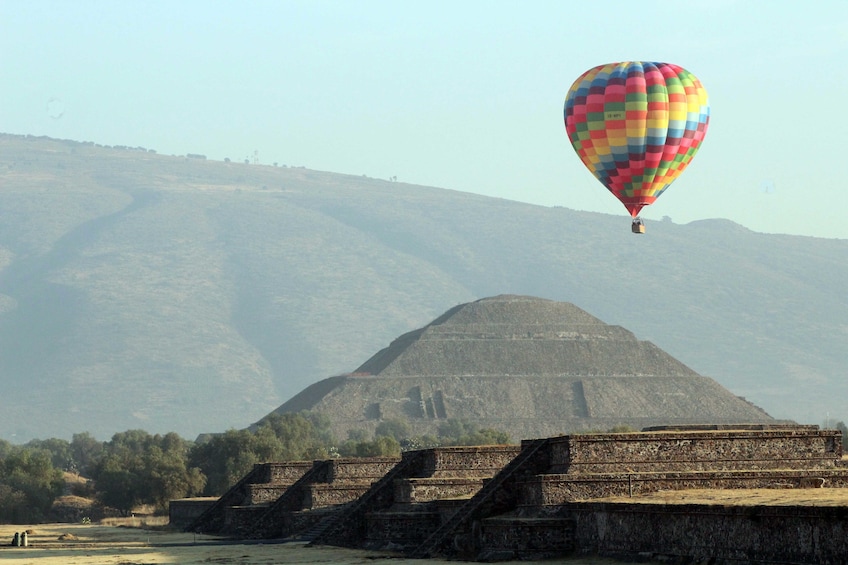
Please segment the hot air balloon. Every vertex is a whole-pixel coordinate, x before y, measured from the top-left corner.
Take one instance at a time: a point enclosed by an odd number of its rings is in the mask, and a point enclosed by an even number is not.
[[[644,224],[638,216],[642,208],[653,203],[686,168],[703,141],[709,122],[709,106],[706,90],[693,74],[677,65],[658,62],[619,62],[594,67],[581,75],[569,89],[564,106],[565,127],[572,145],[583,163],[608,190],[623,203],[633,218],[633,233],[644,233]]]

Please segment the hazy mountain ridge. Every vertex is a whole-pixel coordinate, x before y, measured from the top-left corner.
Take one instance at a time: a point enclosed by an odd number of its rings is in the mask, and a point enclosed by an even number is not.
[[[644,238],[631,235],[626,217],[540,207],[453,191],[303,169],[218,162],[38,138],[0,135],[0,378],[5,392],[0,413],[0,437],[19,440],[91,431],[101,438],[130,427],[193,434],[249,425],[314,381],[354,369],[397,336],[425,324],[455,304],[508,292],[571,302],[606,322],[623,326],[778,417],[822,420],[827,412],[838,418],[847,383],[848,303],[840,289],[848,277],[848,241],[759,234],[727,221],[710,220],[689,224],[651,223]]]

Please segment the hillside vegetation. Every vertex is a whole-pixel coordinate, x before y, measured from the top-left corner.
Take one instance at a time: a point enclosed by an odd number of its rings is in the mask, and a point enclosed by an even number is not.
[[[352,370],[400,334],[422,326],[456,304],[499,294],[522,294],[571,302],[607,323],[621,325],[777,417],[821,423],[828,414],[838,418],[848,389],[848,304],[843,287],[848,277],[848,241],[759,234],[727,221],[655,222],[643,238],[630,234],[627,218],[524,204],[447,190],[297,168],[223,162],[43,138],[0,135],[0,383],[3,387],[0,437],[15,442],[87,431],[102,439],[119,430],[142,428],[155,433],[175,431],[187,437],[252,424],[312,382]]]

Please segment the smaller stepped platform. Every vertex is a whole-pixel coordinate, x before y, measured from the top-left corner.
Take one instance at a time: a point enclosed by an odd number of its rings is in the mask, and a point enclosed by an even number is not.
[[[320,532],[316,533],[313,543],[351,547],[402,549],[414,547],[434,531],[491,478],[495,475],[519,453],[520,446],[475,446],[471,447],[442,447],[406,452],[396,467],[359,499],[344,509]]]
[[[311,469],[292,485],[271,504],[252,508],[233,507],[228,510],[230,516],[227,533],[235,537],[245,537],[257,539],[291,538],[313,529],[321,522],[332,516],[345,505],[357,499],[369,490],[371,486],[393,468],[400,460],[395,457],[376,457],[372,458],[347,458],[315,461]]]
[[[180,515],[185,531],[208,533],[220,533],[225,530],[227,523],[227,510],[233,507],[255,507],[266,505],[280,496],[312,467],[313,463],[309,461],[294,461],[290,462],[271,462],[255,464],[252,470],[235,484],[223,495],[213,502],[199,503],[192,505],[197,513],[192,519],[187,519],[186,512],[192,510],[178,500],[171,503],[171,513],[175,512]]]

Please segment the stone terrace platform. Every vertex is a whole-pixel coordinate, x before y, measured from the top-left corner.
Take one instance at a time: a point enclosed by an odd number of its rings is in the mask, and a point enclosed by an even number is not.
[[[519,446],[477,446],[473,447],[442,447],[404,453],[401,462],[359,499],[341,512],[317,535],[314,543],[347,546],[414,548],[451,516],[458,508],[484,485],[485,481],[494,476],[520,452]]]
[[[547,506],[608,496],[629,496],[665,490],[751,488],[807,488],[822,486],[843,488],[848,485],[848,468],[843,466],[841,440],[833,431],[821,430],[814,426],[757,425],[746,429],[699,429],[689,430],[656,428],[637,434],[593,434],[565,436],[548,439],[549,466],[546,470],[521,481],[521,506]]]
[[[333,459],[315,461],[313,467],[271,504],[261,508],[231,508],[228,532],[234,536],[260,539],[283,538],[295,536],[319,525],[322,521],[332,518],[341,508],[368,492],[374,482],[385,476],[400,460],[395,457]]]
[[[606,529],[612,526],[601,517],[593,518],[593,512],[610,512],[611,504],[599,505],[594,501],[616,496],[617,500],[643,497],[651,493],[697,489],[785,489],[842,488],[848,486],[848,470],[842,462],[841,434],[835,430],[820,430],[814,426],[753,425],[749,426],[652,429],[638,433],[570,435],[522,442],[522,453],[411,553],[417,557],[441,554],[489,560],[548,557],[588,553],[627,554],[627,535],[618,531],[611,537]],[[648,549],[661,556],[663,547],[651,547],[651,536],[636,535],[659,524],[670,531],[674,528],[671,512],[660,509],[658,505],[643,504],[638,511],[628,512],[626,501],[615,507],[618,516],[625,516],[633,534],[633,556]],[[734,528],[734,520],[745,516],[745,512],[730,512],[720,523],[723,528]],[[776,519],[775,525],[792,529],[790,517]],[[817,528],[831,518],[825,517],[815,523]],[[660,518],[652,519],[650,513],[662,514]],[[604,539],[616,540],[606,547]],[[709,511],[693,512],[704,517]],[[592,523],[602,530],[592,530]]]
[[[210,533],[220,533],[225,529],[227,521],[227,512],[229,508],[239,506],[252,507],[266,505],[280,496],[312,467],[314,463],[307,461],[294,461],[290,462],[273,462],[256,464],[251,471],[230,488],[226,493],[213,502],[186,504],[174,500],[171,505],[171,514],[177,514],[187,531]],[[194,509],[197,513],[189,520],[187,514]]]

